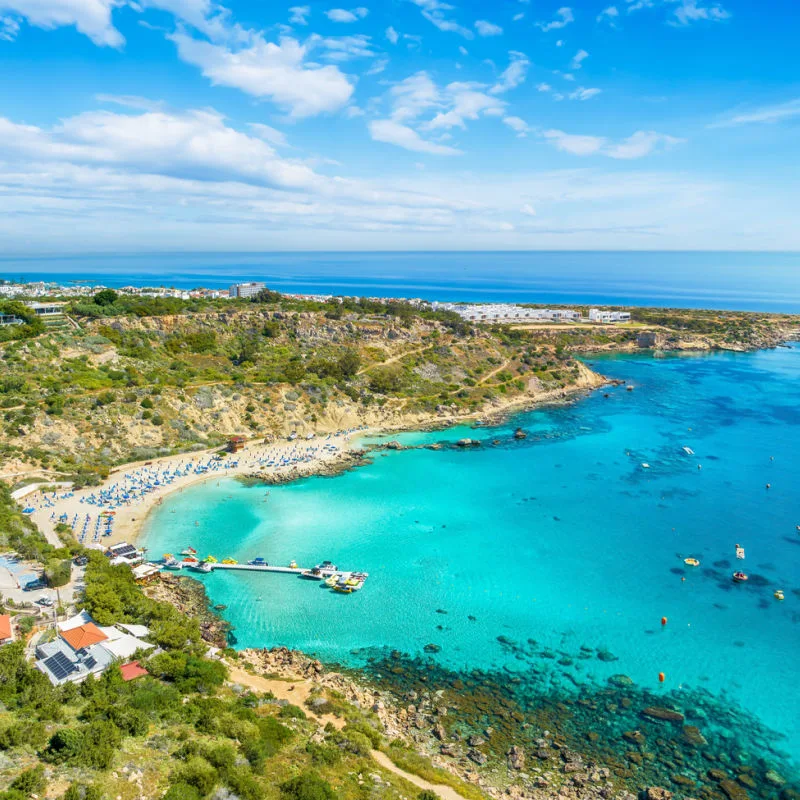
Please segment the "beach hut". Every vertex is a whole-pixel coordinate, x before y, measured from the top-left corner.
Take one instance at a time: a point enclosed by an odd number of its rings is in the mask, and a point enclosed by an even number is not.
[[[227,448],[228,452],[232,453],[236,453],[243,449],[246,441],[245,437],[238,435],[231,437],[228,442]]]

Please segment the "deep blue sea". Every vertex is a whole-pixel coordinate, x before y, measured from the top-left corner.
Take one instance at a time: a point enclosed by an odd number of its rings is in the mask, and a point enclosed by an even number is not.
[[[782,745],[800,762],[800,719],[797,690],[800,629],[800,346],[745,354],[631,355],[589,359],[590,366],[635,386],[602,389],[572,404],[526,412],[497,427],[402,435],[403,443],[418,444],[481,437],[482,448],[379,452],[372,463],[334,478],[310,478],[266,491],[230,480],[200,485],[169,497],[150,517],[143,537],[152,555],[193,545],[204,555],[312,565],[328,557],[344,568],[367,570],[371,575],[362,591],[345,597],[289,575],[217,573],[202,578],[213,602],[224,604],[240,647],[287,645],[355,666],[385,647],[418,655],[429,642],[442,648],[433,658],[451,669],[520,669],[524,666],[498,642],[498,636],[576,653],[581,646],[605,649],[619,660],[581,662],[565,667],[542,661],[543,670],[564,669],[577,681],[601,682],[614,673],[626,673],[640,686],[666,692],[704,689],[742,707],[785,738]],[[748,584],[733,584],[731,574],[740,567],[750,575]],[[511,437],[518,424],[530,434],[524,441]],[[745,547],[745,561],[735,559],[735,545]],[[698,558],[700,567],[686,566],[686,557]]]
[[[126,254],[32,257],[0,256],[0,278],[11,280],[81,280],[113,286],[136,285],[160,285],[187,288],[202,286],[214,288],[245,280],[263,280],[273,289],[290,292],[420,298],[445,301],[627,304],[668,307],[692,307],[789,312],[800,312],[800,253],[764,252],[536,252],[466,252],[240,253]]]

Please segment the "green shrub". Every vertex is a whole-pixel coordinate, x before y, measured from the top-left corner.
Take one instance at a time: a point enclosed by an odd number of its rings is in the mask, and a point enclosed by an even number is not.
[[[201,800],[201,795],[198,789],[194,786],[184,782],[174,782],[169,788],[163,798],[163,800]]]
[[[33,794],[41,794],[46,787],[47,782],[44,776],[44,766],[40,764],[24,771],[13,780],[9,788],[21,792],[26,796]]]
[[[337,796],[328,782],[313,772],[306,772],[287,781],[280,785],[281,794],[289,800],[337,800]]]
[[[207,761],[203,757],[195,756],[188,760],[177,772],[177,780],[188,785],[195,787],[201,796],[209,794],[216,784],[218,780],[218,775],[216,769]]]

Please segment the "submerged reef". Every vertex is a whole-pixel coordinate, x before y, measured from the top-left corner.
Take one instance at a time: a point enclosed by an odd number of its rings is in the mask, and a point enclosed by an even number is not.
[[[359,652],[366,666],[353,674],[394,698],[405,734],[430,753],[436,753],[455,771],[490,786],[507,788],[513,796],[552,796],[557,793],[578,797],[632,793],[663,800],[670,796],[708,800],[800,800],[800,771],[781,747],[781,737],[729,698],[694,688],[655,691],[637,686],[632,679],[620,672],[601,683],[579,681],[568,671],[574,662],[591,659],[614,660],[613,654],[585,646],[571,654],[540,649],[532,639],[523,645],[498,636],[500,646],[519,655],[528,663],[521,669],[455,671],[430,658],[410,656],[399,652]],[[655,798],[655,786],[665,793]]]

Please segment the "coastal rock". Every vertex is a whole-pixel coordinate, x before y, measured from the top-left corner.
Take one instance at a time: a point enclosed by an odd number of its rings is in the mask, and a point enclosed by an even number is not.
[[[693,746],[698,747],[705,746],[708,742],[696,726],[684,726],[683,731],[683,738],[685,742]]]
[[[517,770],[522,770],[525,766],[525,755],[523,749],[517,745],[513,745],[509,750],[507,754],[508,758],[508,765],[510,769]]]
[[[597,651],[597,658],[604,662],[613,662],[618,660],[618,657],[614,655],[609,651],[605,649],[602,649]]]
[[[730,800],[749,800],[749,796],[746,791],[741,785],[734,781],[729,779],[725,779],[718,784],[720,788]]]
[[[622,674],[611,675],[607,680],[607,683],[612,686],[619,688],[627,688],[634,685],[634,681],[629,676]]]
[[[662,707],[654,706],[643,708],[642,715],[655,720],[680,723],[685,719],[683,714],[674,710]]]
[[[484,765],[488,760],[486,755],[479,751],[474,749],[472,749],[467,752],[467,756],[470,760],[479,765]]]
[[[520,440],[526,439],[528,434],[521,428],[517,428],[513,434],[515,439]]]
[[[646,800],[671,800],[673,793],[662,787],[652,786],[646,788],[645,793]]]
[[[433,735],[440,741],[444,741],[446,737],[446,731],[442,725],[436,725],[432,730]]]
[[[765,781],[774,786],[781,787],[787,782],[780,774],[775,771],[770,769],[765,773],[764,777]]]
[[[479,747],[485,744],[485,739],[477,735],[472,735],[467,740],[468,744],[472,747]]]
[[[424,652],[429,654],[438,653],[441,651],[441,646],[433,643],[428,643],[423,648]]]

